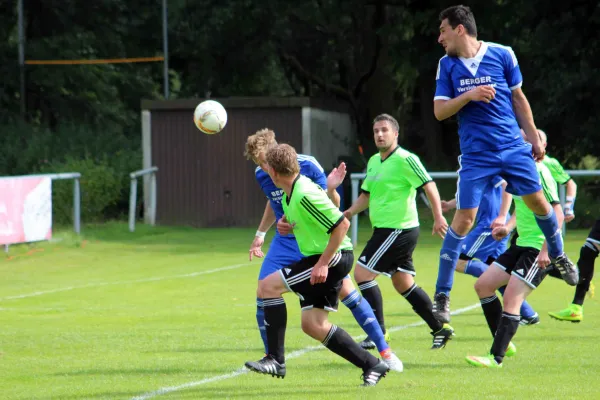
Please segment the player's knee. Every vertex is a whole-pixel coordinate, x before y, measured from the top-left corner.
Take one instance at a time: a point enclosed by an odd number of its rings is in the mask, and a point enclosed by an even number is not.
[[[478,278],[474,284],[474,288],[479,298],[483,298],[491,296],[495,293],[496,288],[495,287],[491,287],[490,283],[484,279]]]
[[[305,312],[304,311],[301,322],[301,327],[304,333],[313,338],[317,340],[322,341],[326,337],[327,333],[325,329],[324,323],[322,323]]]
[[[521,197],[527,206],[534,214],[541,215],[547,215],[552,210],[552,206],[550,204],[543,195],[542,190],[538,191],[538,192],[528,195]]]
[[[392,277],[392,282],[397,292],[401,294],[405,292],[411,288],[414,284],[414,277],[410,274],[402,272],[396,272]]]
[[[459,212],[462,210],[458,210],[460,211],[456,213],[451,225],[453,230],[460,235],[466,235],[469,231],[473,225],[475,220],[475,215],[471,212]]]
[[[362,267],[360,265],[356,264],[354,270],[354,277],[355,281],[359,283],[368,280],[366,270]]]
[[[271,279],[266,278],[258,282],[257,294],[259,298],[273,298],[281,296],[282,292],[274,285]]]

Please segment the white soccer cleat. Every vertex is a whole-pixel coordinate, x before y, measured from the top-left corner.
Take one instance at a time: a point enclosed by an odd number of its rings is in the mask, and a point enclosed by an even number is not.
[[[401,360],[397,357],[395,353],[389,351],[382,355],[382,361],[388,366],[391,371],[398,372],[402,372],[403,370],[403,364]]]

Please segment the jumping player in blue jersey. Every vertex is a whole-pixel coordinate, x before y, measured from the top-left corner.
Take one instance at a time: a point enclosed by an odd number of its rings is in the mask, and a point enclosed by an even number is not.
[[[494,238],[492,234],[494,228],[505,226],[510,216],[509,212],[513,196],[505,191],[506,183],[501,177],[494,177],[488,184],[484,190],[476,217],[475,227],[468,233],[461,247],[461,251],[456,266],[456,271],[479,278],[498,257],[506,251],[509,239],[509,235],[499,241]],[[540,323],[539,316],[525,300],[520,309],[520,325],[532,325]],[[446,212],[456,207],[456,199],[448,201],[442,201],[442,210]],[[505,286],[498,290],[503,294]]]
[[[276,221],[280,221],[269,249],[263,261],[259,274],[259,281],[263,280],[272,273],[293,264],[303,258],[293,233],[293,227],[285,222],[283,208],[281,202],[283,191],[276,187],[266,170],[267,165],[265,156],[268,149],[277,145],[274,131],[267,129],[263,129],[248,137],[246,144],[245,156],[255,162],[258,166],[255,171],[256,179],[267,199],[264,213],[249,251],[250,261],[254,257],[263,258],[264,254],[262,250],[265,235],[268,230]],[[392,351],[376,318],[370,305],[355,288],[349,276],[344,281],[339,297],[344,305],[348,307],[361,327],[374,342],[384,362],[393,370],[399,372],[403,371],[403,365],[401,361]],[[340,206],[340,197],[336,190],[345,177],[346,171],[343,163],[326,177],[322,167],[314,157],[298,154],[298,161],[300,168],[300,174],[307,177],[327,191],[328,196],[336,206]],[[266,354],[268,349],[264,319],[264,308],[270,305],[264,303],[261,294],[257,288],[257,307],[256,318]],[[283,232],[291,234],[280,234]]]
[[[536,221],[547,241],[551,260],[568,284],[576,285],[579,279],[577,268],[564,253],[560,228],[552,207],[544,197],[535,161],[543,159],[544,153],[534,122],[530,106],[521,88],[523,80],[516,56],[510,47],[478,40],[474,15],[468,7],[460,5],[448,8],[440,13],[440,31],[438,42],[444,47],[446,55],[440,59],[436,76],[436,89],[434,99],[434,115],[440,121],[455,115],[458,117],[461,154],[459,164],[456,198],[457,211],[442,245],[434,306],[434,313],[440,321],[450,322],[449,294],[452,287],[453,275],[463,241],[474,222],[484,189],[493,177],[500,176],[507,182],[506,191],[514,195],[521,196],[526,205],[535,215]],[[521,137],[520,128],[525,131],[529,144]]]

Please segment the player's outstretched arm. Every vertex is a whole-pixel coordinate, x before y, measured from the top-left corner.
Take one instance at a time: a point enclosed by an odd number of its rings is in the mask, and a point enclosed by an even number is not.
[[[516,226],[516,213],[513,213],[513,214],[510,219],[505,225],[498,227],[497,227],[492,230],[492,236],[496,241],[500,241],[501,240],[507,236],[513,231]]]
[[[456,199],[453,199],[448,201],[442,200],[441,203],[442,210],[444,213],[456,208]]]
[[[528,141],[532,146],[534,158],[538,161],[543,159],[545,152],[542,146],[541,140],[537,131],[529,102],[526,97],[521,88],[512,89],[512,102],[515,115],[518,123],[525,133]]]
[[[346,164],[342,161],[339,166],[333,169],[330,173],[327,178],[327,194],[331,201],[339,208],[341,200],[339,194],[336,189],[342,183],[345,178],[347,172],[346,169]]]
[[[327,278],[329,264],[343,241],[350,226],[350,222],[347,218],[343,218],[341,222],[335,227],[331,233],[327,246],[316,264],[313,268],[310,281],[311,284],[323,283]]]
[[[353,216],[365,210],[369,207],[369,202],[370,194],[363,191],[359,196],[356,201],[352,204],[353,205],[344,212],[345,218],[349,219]]]
[[[571,179],[566,182],[566,200],[564,213],[565,215],[565,222],[570,222],[575,218],[574,211],[574,206],[575,200],[577,193],[577,186],[576,182],[572,179]]]
[[[257,231],[255,235],[254,239],[250,247],[249,254],[249,258],[251,262],[253,255],[260,258],[264,257],[264,253],[263,253],[261,248],[264,243],[264,238],[267,232],[276,220],[275,215],[269,201],[267,201],[263,215]]]
[[[504,225],[510,209],[512,202],[512,195],[506,191],[507,184],[505,180],[502,184],[503,189],[501,203],[498,217],[493,221],[490,227],[493,229],[500,226]]]
[[[430,181],[423,186],[423,189],[431,205],[431,208],[434,219],[434,224],[432,234],[437,234],[441,237],[444,238],[448,228],[448,224],[442,212],[441,201],[437,187],[434,181]]]

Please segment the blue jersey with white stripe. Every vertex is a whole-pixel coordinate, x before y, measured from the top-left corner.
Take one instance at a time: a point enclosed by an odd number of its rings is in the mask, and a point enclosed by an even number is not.
[[[463,57],[445,56],[439,60],[436,78],[436,88],[434,100],[450,100],[478,86],[485,85],[492,85],[496,91],[495,97],[489,104],[482,101],[470,101],[457,114],[459,126],[460,149],[463,154],[493,150],[498,150],[522,143],[523,139],[512,107],[512,91],[522,86],[522,77],[516,56],[510,47],[482,41],[481,46],[475,57],[467,59]]]
[[[483,193],[476,217],[476,225],[478,226],[482,225],[487,228],[489,228],[492,222],[498,217],[500,210],[502,199],[503,188],[502,187],[503,179],[499,177],[496,177],[488,183],[483,192]]]
[[[267,198],[270,202],[271,206],[275,213],[276,219],[279,220],[284,214],[281,202],[283,193],[283,190],[276,187],[269,175],[258,166],[255,171],[256,179]],[[297,157],[300,168],[300,174],[306,176],[325,190],[327,189],[327,185],[326,176],[322,167],[314,157],[300,154]]]

